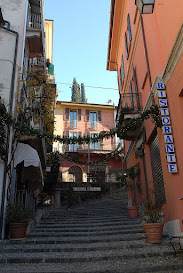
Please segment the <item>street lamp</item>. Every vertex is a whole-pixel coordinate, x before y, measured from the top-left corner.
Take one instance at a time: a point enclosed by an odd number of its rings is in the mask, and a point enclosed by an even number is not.
[[[153,13],[154,6],[155,2],[155,0],[135,0],[135,4],[138,8],[141,14],[149,14]]]

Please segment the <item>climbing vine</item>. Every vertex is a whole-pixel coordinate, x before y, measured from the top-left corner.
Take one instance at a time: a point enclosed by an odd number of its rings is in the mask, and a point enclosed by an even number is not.
[[[133,140],[135,136],[129,136],[127,132],[135,130],[138,128],[142,125],[144,121],[150,118],[152,119],[152,122],[154,122],[156,127],[160,127],[162,126],[160,114],[159,109],[157,105],[152,105],[149,109],[143,112],[136,118],[126,121],[122,124],[118,124],[116,128],[110,129],[110,131],[104,131],[100,132],[98,136],[91,138],[89,137],[91,136],[75,137],[69,137],[56,135],[56,136],[49,132],[36,129],[32,128],[29,124],[27,125],[25,121],[18,121],[12,117],[9,113],[4,114],[3,116],[3,120],[6,125],[12,125],[15,130],[17,134],[24,134],[28,136],[34,136],[39,138],[43,138],[48,141],[57,141],[63,144],[75,144],[77,143],[81,145],[82,144],[101,141],[101,140],[105,139],[112,138],[117,134],[121,139]],[[53,116],[52,119],[53,121]]]

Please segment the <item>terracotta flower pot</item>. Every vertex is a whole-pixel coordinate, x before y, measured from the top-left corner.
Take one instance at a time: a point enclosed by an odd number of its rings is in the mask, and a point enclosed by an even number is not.
[[[145,242],[149,243],[153,243],[156,244],[156,243],[158,244],[162,242],[162,238],[163,230],[164,223],[145,223],[147,224],[143,224],[143,227],[147,237],[147,241]]]
[[[129,218],[137,218],[138,217],[138,213],[139,207],[138,206],[134,206],[130,207],[128,205],[127,209]]]
[[[9,224],[10,232],[10,238],[13,239],[25,239],[26,235],[26,231],[27,229],[28,223],[11,223]]]

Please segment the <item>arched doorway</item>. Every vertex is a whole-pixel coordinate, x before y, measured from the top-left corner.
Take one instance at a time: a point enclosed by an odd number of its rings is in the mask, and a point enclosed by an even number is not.
[[[83,182],[82,179],[82,169],[80,167],[76,166],[73,166],[69,168],[69,174],[72,174],[73,178],[73,181],[71,182]]]

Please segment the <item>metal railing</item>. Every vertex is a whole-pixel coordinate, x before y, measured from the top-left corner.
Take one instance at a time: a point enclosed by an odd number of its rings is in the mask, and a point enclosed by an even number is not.
[[[121,103],[120,108],[121,108],[120,110],[124,112],[131,112],[142,111],[141,94],[142,93],[124,93],[122,94],[121,95]]]
[[[25,190],[17,190],[15,194],[15,196],[14,201],[16,205],[23,205],[26,209],[30,209],[33,215],[34,215],[36,206],[36,199],[29,193]]]
[[[42,16],[40,15],[34,14],[30,14],[29,16],[28,14],[27,27],[29,29],[41,29],[42,27]]]

